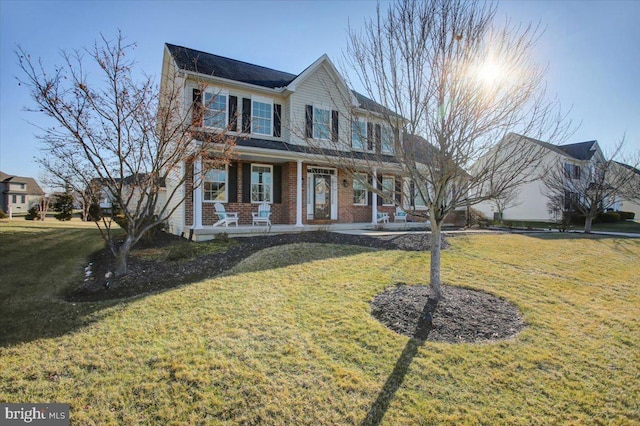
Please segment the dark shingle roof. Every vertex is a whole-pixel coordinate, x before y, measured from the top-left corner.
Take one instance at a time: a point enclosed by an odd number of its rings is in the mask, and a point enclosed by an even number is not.
[[[592,148],[596,142],[594,139],[594,141],[590,141],[578,143],[563,145],[557,147],[568,155],[576,159],[581,160],[590,160],[593,156],[596,151]]]
[[[251,84],[264,87],[273,88],[283,87],[287,85],[297,77],[296,75],[248,63],[212,54],[167,43],[166,45],[179,68],[189,71],[196,72],[203,74]]]

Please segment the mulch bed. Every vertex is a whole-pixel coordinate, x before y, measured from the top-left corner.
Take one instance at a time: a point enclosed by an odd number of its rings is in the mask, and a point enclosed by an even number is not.
[[[110,271],[114,271],[114,258],[108,250],[99,251],[90,258],[91,273],[80,286],[66,296],[67,300],[75,302],[100,301],[131,297],[164,290],[218,275],[234,266],[247,257],[265,248],[294,243],[319,243],[356,245],[374,248],[411,251],[429,250],[429,235],[424,233],[384,234],[372,237],[324,232],[302,232],[300,233],[236,238],[237,243],[225,252],[206,255],[189,261],[176,262],[166,261],[150,261],[130,256],[128,275],[116,279],[104,277]],[[395,332],[417,339],[452,343],[494,341],[511,337],[517,334],[525,325],[517,308],[501,298],[480,291],[443,285],[442,289],[443,297],[437,305],[429,297],[429,287],[420,285],[406,285],[401,283],[376,296],[371,304],[372,315]],[[154,241],[144,244],[143,248],[164,246],[175,242],[177,237],[167,234],[160,234]],[[443,241],[443,250],[447,247],[446,241]]]
[[[397,333],[421,340],[455,343],[472,343],[494,341],[513,337],[523,329],[525,324],[517,308],[503,299],[485,292],[466,288],[443,285],[442,290],[443,297],[437,304],[429,298],[430,290],[428,286],[399,284],[377,295],[371,303],[372,315],[389,328]]]

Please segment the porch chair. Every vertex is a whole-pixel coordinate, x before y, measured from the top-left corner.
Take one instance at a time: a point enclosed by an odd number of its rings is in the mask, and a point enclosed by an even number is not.
[[[385,223],[389,223],[389,213],[377,212],[377,221],[378,223],[382,222]]]
[[[218,226],[223,225],[227,227],[231,224],[235,224],[236,228],[238,225],[238,212],[226,212],[223,204],[219,203],[215,203],[214,205],[216,213],[220,219],[213,225],[214,227]]]
[[[270,217],[271,213],[270,208],[271,210],[271,205],[267,203],[261,203],[258,207],[258,212],[252,212],[252,226],[256,226],[258,224],[262,224],[266,225],[270,227],[271,225]]]
[[[407,213],[399,207],[397,207],[394,216],[394,222],[407,222]]]

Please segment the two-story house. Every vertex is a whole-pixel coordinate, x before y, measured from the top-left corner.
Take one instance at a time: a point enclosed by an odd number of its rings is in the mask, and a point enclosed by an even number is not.
[[[195,103],[204,111],[194,121],[196,138],[206,138],[207,134],[224,130],[237,137],[233,160],[225,167],[205,171],[202,185],[193,185],[193,176],[201,176],[203,159],[199,158],[183,168],[189,179],[180,192],[186,195],[184,204],[169,219],[170,231],[179,235],[191,229],[196,239],[208,234],[218,219],[214,207],[215,203],[223,203],[227,212],[238,212],[240,225],[251,225],[251,212],[257,211],[258,204],[266,202],[271,205],[271,223],[297,226],[333,224],[376,224],[382,211],[393,218],[404,182],[394,161],[394,138],[398,138],[382,118],[383,107],[349,88],[328,57],[324,55],[299,74],[288,73],[166,43],[163,58],[162,87],[166,87],[169,76],[183,89],[185,112]],[[377,157],[377,166],[374,171],[362,161],[362,171],[372,186],[367,186],[330,160],[331,152],[338,141],[344,142],[343,148],[363,157],[370,153]],[[167,192],[173,191],[173,180],[168,175]],[[381,195],[369,189],[378,188]]]
[[[0,209],[6,213],[10,210],[12,214],[19,214],[26,213],[33,205],[37,203],[44,194],[44,192],[35,180],[30,177],[24,177],[9,175],[0,171]]]

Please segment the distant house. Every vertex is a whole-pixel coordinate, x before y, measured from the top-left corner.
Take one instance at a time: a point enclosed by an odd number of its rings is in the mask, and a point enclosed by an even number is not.
[[[39,199],[45,194],[43,190],[33,178],[29,177],[23,177],[10,175],[0,171],[0,209],[6,213],[11,210],[12,214],[21,213],[26,213],[33,205],[38,203]]]
[[[218,219],[214,206],[221,203],[228,212],[239,212],[239,225],[252,225],[252,212],[258,212],[258,204],[267,203],[271,205],[271,223],[303,228],[308,225],[349,224],[369,225],[378,223],[381,217],[394,217],[397,203],[415,210],[423,209],[415,199],[400,199],[410,183],[402,174],[395,156],[394,140],[403,136],[395,135],[380,112],[390,113],[383,106],[350,89],[329,58],[323,55],[299,74],[288,73],[167,43],[164,52],[161,86],[165,91],[175,75],[183,92],[185,114],[190,108],[204,111],[203,117],[194,116],[195,141],[204,140],[210,135],[222,131],[237,137],[233,160],[226,166],[203,173],[202,158],[185,164],[183,171],[187,177],[187,184],[178,186],[171,177],[167,176],[167,192],[184,194],[184,202],[169,219],[169,229],[177,235],[191,229],[196,237],[209,235]],[[364,166],[357,170],[363,178],[355,181],[352,174],[335,166],[328,158],[329,152],[319,153],[317,146],[331,146],[345,141],[343,149],[358,158],[375,155],[380,161],[376,169]],[[194,177],[204,173],[204,184],[193,187]],[[366,180],[382,192],[382,196],[360,183]]]
[[[542,149],[543,159],[537,169],[531,168],[527,171],[534,179],[519,186],[516,191],[517,197],[503,212],[503,220],[536,221],[554,221],[560,219],[563,211],[554,211],[549,205],[549,201],[545,193],[545,187],[541,174],[561,164],[564,169],[564,177],[569,180],[579,180],[584,178],[588,173],[594,162],[604,160],[604,156],[596,140],[562,145],[555,145],[535,139],[512,133],[504,139],[509,143],[529,143],[538,145]],[[474,207],[490,219],[498,219],[498,212],[493,201],[484,201]],[[634,211],[632,203],[621,200],[612,200],[611,206],[615,210],[621,210]]]

